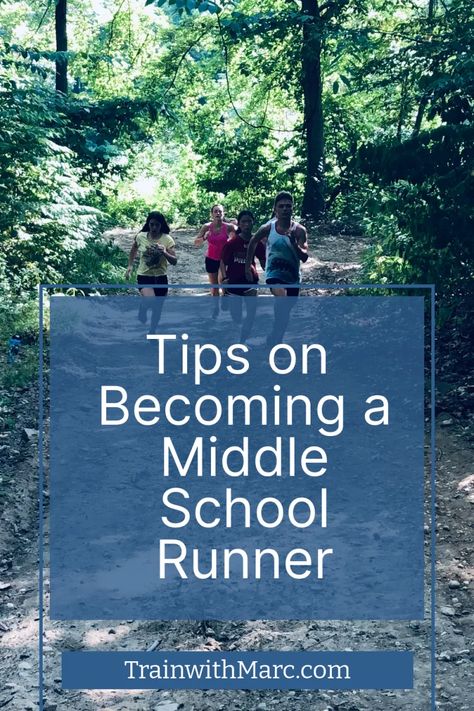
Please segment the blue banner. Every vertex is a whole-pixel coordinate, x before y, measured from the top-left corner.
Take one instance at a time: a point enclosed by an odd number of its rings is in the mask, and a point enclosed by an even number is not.
[[[171,652],[62,652],[62,687],[68,689],[278,689],[413,689],[413,652],[196,652]]]
[[[240,308],[214,314],[212,298],[189,296],[144,299],[120,296],[79,299],[51,297],[51,617],[58,619],[410,619],[423,617],[423,299],[419,297],[223,297],[239,300]],[[150,306],[153,329],[143,324],[143,302]]]

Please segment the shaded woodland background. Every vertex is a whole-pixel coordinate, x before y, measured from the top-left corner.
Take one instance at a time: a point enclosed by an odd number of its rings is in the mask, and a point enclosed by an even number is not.
[[[0,317],[2,342],[15,334],[32,343],[37,335],[37,285],[41,282],[124,282],[125,255],[102,238],[105,228],[138,226],[149,209],[161,209],[175,226],[200,224],[214,201],[223,201],[230,216],[243,207],[254,209],[260,221],[268,218],[273,195],[281,188],[293,190],[301,215],[317,238],[319,228],[366,234],[372,246],[365,252],[364,280],[376,283],[436,283],[439,300],[437,318],[441,342],[449,343],[456,332],[464,345],[472,334],[474,151],[474,20],[472,0],[229,0],[156,0],[36,0],[6,3],[0,0]]]

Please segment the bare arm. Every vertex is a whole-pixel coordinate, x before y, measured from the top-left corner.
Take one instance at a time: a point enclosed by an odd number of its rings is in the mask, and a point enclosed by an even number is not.
[[[133,266],[133,264],[138,252],[138,246],[135,240],[134,241],[130,250],[128,261],[128,265],[126,271],[126,278],[128,279],[130,276]]]
[[[225,265],[223,260],[221,258],[218,274],[218,281],[221,285],[227,277],[226,274],[226,265]]]
[[[259,261],[262,269],[265,270],[266,264],[266,257],[265,248],[262,244],[262,250],[258,256]]]
[[[292,234],[290,238],[300,261],[306,262],[308,258],[307,231],[302,225],[298,225],[295,230],[293,236]]]
[[[227,267],[229,263],[229,255],[228,242],[222,249],[218,273],[218,281],[221,285],[226,279],[227,282]]]
[[[169,263],[173,266],[177,264],[177,258],[176,254],[175,249],[174,247],[170,247],[166,250],[164,250],[164,255]]]
[[[228,238],[231,239],[235,238],[236,234],[236,225],[232,223],[225,223],[226,225]]]
[[[194,245],[196,246],[200,246],[203,244],[207,237],[206,238],[207,233],[209,230],[211,223],[205,223],[201,228],[197,236],[194,241]]]
[[[177,264],[177,259],[174,246],[167,249],[161,244],[156,244],[155,246],[162,254],[170,264],[175,265]]]
[[[245,268],[246,277],[248,281],[252,282],[252,276],[251,265],[252,265],[257,245],[260,241],[269,235],[270,229],[270,225],[261,226],[254,236],[250,239],[249,244],[247,250],[247,254]]]

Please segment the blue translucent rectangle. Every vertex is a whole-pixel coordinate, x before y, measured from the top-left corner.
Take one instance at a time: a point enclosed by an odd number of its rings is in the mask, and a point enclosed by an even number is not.
[[[413,652],[177,652],[165,652],[62,652],[62,687],[66,689],[277,689],[413,689]]]
[[[277,299],[261,297],[244,297],[240,321],[235,320],[235,308],[215,316],[213,299],[181,296],[159,300],[159,334],[177,336],[166,344],[166,373],[159,374],[157,342],[146,338],[147,330],[137,319],[138,297],[51,299],[51,612],[58,619],[134,619],[365,618],[419,618],[423,616],[423,298],[414,297],[367,297]],[[253,512],[264,497],[278,499],[287,512],[296,498],[313,501],[318,514],[315,523],[305,529],[285,520],[275,528],[247,525],[237,514],[232,527],[204,528],[194,521],[184,528],[171,528],[164,523],[163,493],[171,487],[185,489],[189,507],[206,497],[218,501],[220,509],[208,502],[202,512],[207,521],[221,513],[230,488],[232,498],[247,497]],[[163,404],[180,395],[172,410],[176,418],[185,418],[204,397],[203,417],[212,418],[216,399],[223,402],[229,396],[262,396],[273,408],[265,425],[219,422],[214,427],[193,420],[182,426],[167,422],[161,409],[155,426],[139,424],[133,414],[133,403],[144,394],[153,394]],[[276,403],[297,396],[315,403],[330,395],[344,398],[344,430],[335,436],[337,424],[305,423],[305,404],[296,405],[292,422],[275,422]],[[228,349],[242,340],[245,326],[250,370],[243,376],[230,373],[225,364],[217,373],[196,378],[192,365],[192,348],[197,344],[212,344],[207,367],[218,352],[225,362]],[[127,393],[128,420],[122,425],[101,425],[101,387],[122,387]],[[212,551],[239,550],[229,562],[228,578],[196,579],[188,561],[194,548],[202,551],[201,572],[210,569]],[[159,579],[161,541],[179,540],[186,550],[186,579],[168,565],[168,578]],[[183,463],[197,442],[201,444],[203,476],[197,476],[197,455],[183,478],[174,467],[166,479],[163,464],[166,439],[171,440],[176,457]],[[258,475],[254,458],[264,447],[282,448],[282,476],[271,477]],[[301,455],[308,446],[324,447],[328,457],[327,471],[320,478],[302,474]],[[319,351],[311,352],[309,373],[285,372],[307,344],[323,344],[327,354],[327,373],[318,373]],[[366,426],[367,397],[382,393],[391,404],[388,425]],[[234,449],[228,460],[237,471],[248,449],[246,476],[210,475],[213,453]],[[292,570],[309,570],[308,578],[289,577],[286,557],[299,548],[312,554],[311,564],[304,567],[300,556]],[[268,554],[258,579],[251,574],[258,552],[270,548],[280,554],[277,562]],[[318,577],[318,551],[331,550],[322,579]],[[273,344],[284,343],[275,362],[278,373],[267,362]],[[188,373],[183,373],[183,344],[190,346]],[[327,528],[322,526],[323,488],[326,492]],[[269,470],[274,454],[268,450],[261,458]],[[251,577],[242,578],[246,555]],[[304,516],[304,507],[295,509],[297,519]],[[179,552],[179,544],[169,544],[169,551]],[[276,513],[268,503],[269,517]]]

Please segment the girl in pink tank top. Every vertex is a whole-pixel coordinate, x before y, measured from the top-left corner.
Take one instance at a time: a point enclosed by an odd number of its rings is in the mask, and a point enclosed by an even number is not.
[[[214,296],[219,296],[218,281],[218,276],[222,251],[224,246],[229,238],[235,237],[235,225],[229,222],[224,222],[224,209],[222,205],[216,204],[211,209],[211,215],[212,221],[203,225],[200,230],[194,242],[195,246],[201,246],[206,240],[208,244],[205,260],[205,266],[209,281],[211,285],[211,294]]]

